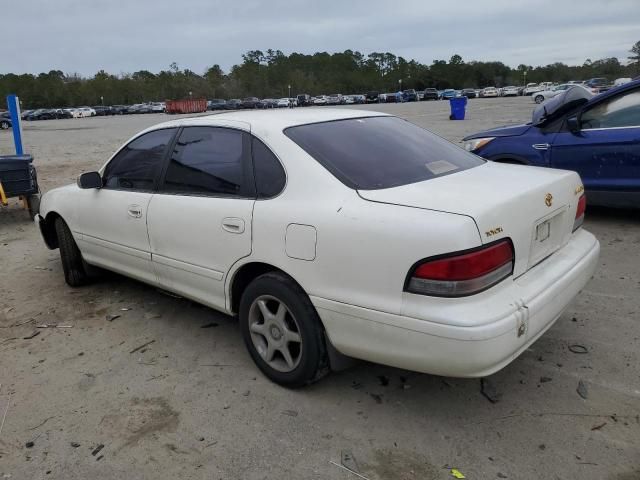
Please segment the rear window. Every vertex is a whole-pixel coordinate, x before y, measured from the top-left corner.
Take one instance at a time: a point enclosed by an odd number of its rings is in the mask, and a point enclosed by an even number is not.
[[[347,186],[354,189],[370,190],[389,188],[423,181],[468,169],[482,164],[484,161],[432,133],[409,122],[395,117],[369,117],[363,118],[342,120],[291,127],[285,130],[285,134]]]

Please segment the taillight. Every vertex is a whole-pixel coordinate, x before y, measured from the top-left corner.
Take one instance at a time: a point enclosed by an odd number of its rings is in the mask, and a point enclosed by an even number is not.
[[[573,227],[573,231],[575,231],[580,227],[581,227],[584,221],[586,206],[586,195],[582,194],[580,198],[579,198]]]
[[[405,287],[406,292],[436,296],[452,297],[472,295],[488,288],[496,284],[513,273],[514,253],[511,240],[505,239],[475,249],[434,257],[418,262],[409,273]]]

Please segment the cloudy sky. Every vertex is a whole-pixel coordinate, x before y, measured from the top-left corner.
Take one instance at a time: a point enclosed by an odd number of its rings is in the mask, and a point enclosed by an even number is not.
[[[2,8],[3,53],[0,57],[0,73],[36,73],[53,69],[90,75],[101,69],[111,73],[130,72],[145,69],[156,72],[167,68],[171,62],[200,73],[216,62],[226,71],[234,64],[241,62],[241,55],[248,50],[281,49],[284,53],[355,50],[366,54],[375,51],[386,51],[429,64],[435,59],[448,59],[457,52],[466,60],[499,60],[513,66],[523,63],[536,66],[555,62],[582,64],[586,58],[595,59],[614,56],[625,62],[631,45],[640,39],[640,0],[449,0],[443,1],[415,0],[327,0],[321,1],[267,0],[4,0]]]

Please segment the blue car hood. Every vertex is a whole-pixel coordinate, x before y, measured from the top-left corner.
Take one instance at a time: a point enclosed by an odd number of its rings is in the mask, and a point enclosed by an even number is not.
[[[463,141],[479,138],[490,137],[499,137],[518,136],[523,134],[527,132],[532,126],[531,124],[524,124],[520,125],[508,126],[494,128],[470,135],[464,138]]]

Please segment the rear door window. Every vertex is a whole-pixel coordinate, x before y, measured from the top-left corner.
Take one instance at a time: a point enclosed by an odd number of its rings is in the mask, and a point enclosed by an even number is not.
[[[468,169],[483,164],[484,160],[467,152],[436,135],[407,121],[394,117],[370,117],[342,120],[291,127],[285,130],[285,134],[347,186],[354,189],[368,190],[389,188],[423,181]]]
[[[171,156],[163,184],[160,192],[190,195],[223,196],[249,197],[255,195],[249,150],[249,134],[234,129],[214,127],[186,127],[181,132]]]
[[[254,163],[255,179],[257,194],[257,198],[269,198],[277,196],[283,189],[286,183],[286,177],[284,169],[277,158],[263,142],[254,137],[252,140],[252,154]]]

